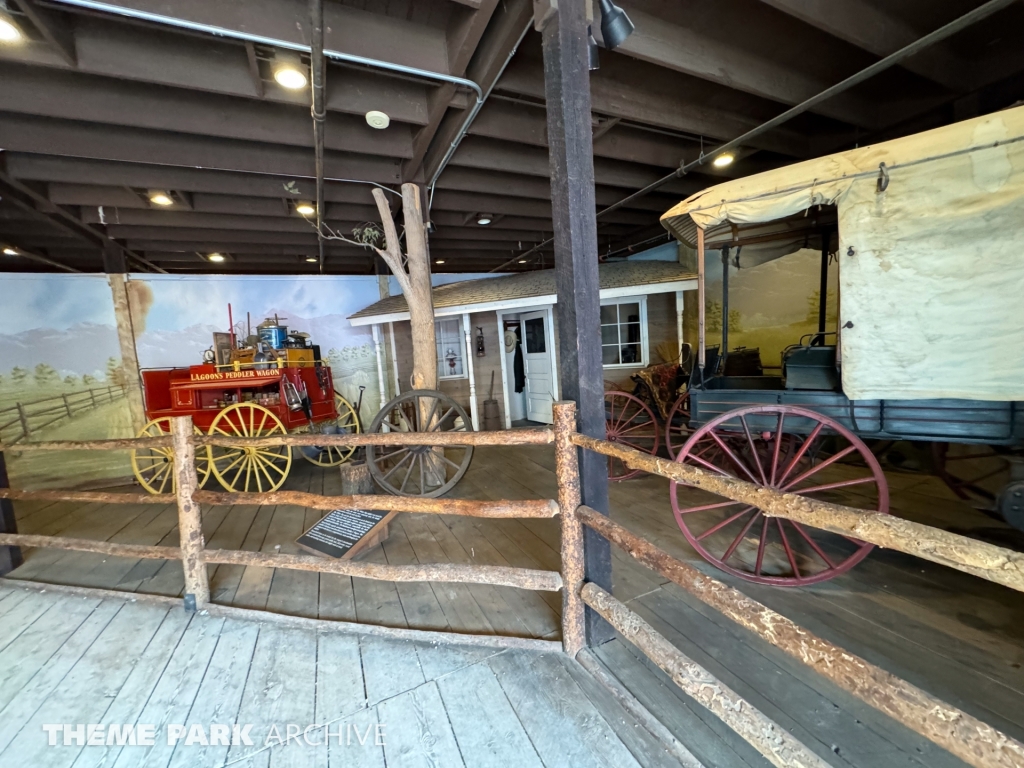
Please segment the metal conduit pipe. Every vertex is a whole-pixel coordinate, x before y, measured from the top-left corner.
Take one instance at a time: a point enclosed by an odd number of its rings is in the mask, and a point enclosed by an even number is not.
[[[316,227],[318,238],[318,267],[321,274],[324,270],[325,258],[325,241],[323,230],[325,206],[324,183],[324,152],[325,136],[324,73],[323,38],[323,0],[309,0],[311,39],[311,114],[313,122],[316,184]]]
[[[751,139],[768,131],[809,110],[824,101],[858,84],[987,17],[1013,4],[1018,0],[991,0],[900,49],[849,77],[785,111],[777,116],[690,162],[682,165],[673,172],[596,213],[598,219],[658,189],[668,183],[709,162],[716,156],[739,147]],[[531,255],[555,240],[550,238],[489,271],[495,272]]]

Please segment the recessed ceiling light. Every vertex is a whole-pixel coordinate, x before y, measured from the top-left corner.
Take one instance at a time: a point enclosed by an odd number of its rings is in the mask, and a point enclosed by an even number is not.
[[[526,259],[520,259],[518,263],[520,264],[524,264],[527,263]]]
[[[372,110],[366,113],[366,121],[369,126],[376,129],[386,129],[390,123],[390,119],[388,115],[382,111]]]
[[[492,223],[493,217],[489,214],[482,213],[478,215],[476,223],[481,226],[486,226]]]
[[[272,70],[275,81],[283,87],[292,90],[297,90],[305,87],[308,81],[305,67],[297,53],[279,51],[274,56],[272,63]]]
[[[218,263],[223,262],[227,259],[223,254],[219,253],[211,253],[207,255],[207,261]]]
[[[309,263],[316,263],[318,262],[318,258],[314,256],[309,256],[305,258],[305,261]]]
[[[13,43],[22,41],[22,35],[21,31],[11,18],[4,14],[0,14],[0,42],[5,43]]]
[[[444,259],[437,259],[436,261],[435,259],[435,264],[439,264],[438,265],[446,263]]]
[[[712,162],[713,166],[718,168],[722,168],[726,167],[734,162],[735,156],[731,153],[726,153],[716,157]]]
[[[313,216],[316,212],[316,207],[312,202],[306,201],[300,201],[296,203],[295,208],[296,212],[303,216]]]
[[[18,255],[18,251],[12,247],[4,247],[3,252],[5,255],[14,256]]]
[[[169,192],[158,190],[149,190],[148,197],[153,204],[161,206],[169,206],[174,204],[174,201]]]

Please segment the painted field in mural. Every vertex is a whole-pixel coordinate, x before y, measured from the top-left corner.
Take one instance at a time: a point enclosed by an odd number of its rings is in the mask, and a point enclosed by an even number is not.
[[[0,328],[0,440],[9,447],[8,465],[12,486],[28,489],[87,484],[132,475],[127,456],[118,452],[18,453],[17,444],[29,441],[131,437],[132,427],[125,397],[126,371],[122,368],[110,288],[104,276],[7,274],[0,278]]]
[[[346,317],[380,298],[376,277],[330,276],[269,277],[265,276],[187,276],[135,275],[131,281],[129,291],[139,364],[144,369],[188,366],[202,363],[204,351],[213,346],[213,332],[229,332],[229,304],[236,336],[243,339],[256,331],[256,326],[266,318],[276,318],[291,330],[307,332],[331,367],[337,392],[356,405],[360,386],[365,387],[361,417],[366,424],[376,412],[379,390],[375,352],[369,329],[352,327]]]

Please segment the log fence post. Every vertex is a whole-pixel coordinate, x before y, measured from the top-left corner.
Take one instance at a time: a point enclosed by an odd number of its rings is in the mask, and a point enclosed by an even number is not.
[[[19,401],[16,405],[23,434],[23,438],[28,438],[30,435],[30,431],[27,414],[23,405]]]
[[[91,402],[93,408],[97,407],[97,403],[94,389],[90,389],[88,392],[90,396]]]
[[[0,576],[6,575],[22,564],[23,560],[21,550],[18,546],[0,546]],[[17,525],[12,501],[5,498],[0,498],[0,533],[17,534]],[[0,488],[9,488],[9,483],[4,452],[0,449]]]
[[[563,584],[563,598],[562,631],[564,652],[572,658],[586,646],[585,606],[580,595],[585,576],[584,531],[576,512],[581,503],[581,495],[578,450],[570,437],[576,429],[576,404],[571,401],[561,401],[553,404],[555,435],[555,452],[561,531],[561,565]]]
[[[186,609],[201,609],[210,601],[209,579],[203,552],[205,547],[201,524],[201,506],[191,498],[199,485],[195,465],[195,446],[191,416],[171,417],[173,444],[174,467],[179,518],[178,522],[181,554],[184,573]]]
[[[67,415],[70,419],[73,416],[71,406],[66,393],[65,392],[62,396],[63,401]]]

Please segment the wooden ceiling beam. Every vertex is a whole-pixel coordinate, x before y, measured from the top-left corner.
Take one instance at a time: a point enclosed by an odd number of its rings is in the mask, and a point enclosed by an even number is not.
[[[308,107],[280,104],[122,81],[70,72],[58,72],[0,62],[0,110],[14,113],[110,125],[312,148],[313,144]],[[386,131],[376,131],[361,117],[335,113],[330,117],[325,146],[329,149],[398,158],[411,157],[412,139],[410,125],[394,122]]]
[[[273,81],[261,80],[258,70],[254,75],[245,45],[234,41],[188,36],[164,29],[146,28],[88,17],[76,19],[74,34],[78,62],[77,71],[98,76],[273,102],[309,108],[309,92],[284,89]],[[436,89],[434,85],[377,71],[331,63],[328,67],[327,111],[363,116],[370,109],[384,110],[395,121],[414,124],[426,123],[426,95]],[[0,60],[53,69],[70,69],[66,61],[45,47],[29,46],[0,46]]]
[[[443,30],[415,23],[402,18],[365,11],[338,3],[326,3],[324,10],[324,49],[339,51],[372,59],[439,72],[448,72],[447,41]],[[247,0],[243,4],[233,0],[175,0],[169,4],[166,0],[115,0],[108,4],[132,11],[167,17],[236,33],[274,39],[297,45],[309,46],[309,12],[306,0]]]
[[[862,0],[761,0],[764,4],[848,43],[883,58],[922,37],[928,30],[920,31],[885,10],[884,6],[876,6]],[[964,61],[948,44],[940,43],[904,61],[900,67],[957,92],[964,92],[972,89],[970,62]]]
[[[681,83],[684,77],[645,63],[602,51],[601,69],[590,74],[592,106],[595,113],[624,119],[657,127],[723,141],[739,136],[754,128],[779,110],[769,113],[760,105],[763,115],[752,110],[732,111],[719,105],[723,99],[716,98],[711,87],[688,87],[694,83]],[[539,60],[526,56],[516,56],[497,85],[502,92],[543,100],[543,70]],[[809,157],[808,137],[788,127],[782,127],[752,141],[752,146],[799,158]]]
[[[528,0],[505,0],[478,42],[478,47],[467,64],[467,76],[479,85],[485,94],[491,91],[526,29],[532,22],[532,3]],[[464,111],[448,110],[442,115],[421,160],[420,166],[425,180],[433,179],[453,143],[458,141],[466,118]]]
[[[705,18],[703,26],[716,28],[710,34],[702,30],[699,23],[687,25],[675,24],[636,8],[628,9],[636,30],[617,48],[617,52],[698,78],[790,106],[800,103],[831,86],[835,81],[814,72],[820,63],[813,57],[806,58],[803,68],[791,67],[742,43],[724,42],[729,36],[718,31],[737,21],[729,7],[722,5],[716,9],[722,24]],[[882,123],[875,103],[851,91],[836,96],[816,107],[815,112],[862,128],[879,128]],[[594,23],[594,35],[600,41],[600,23]],[[754,19],[746,18],[743,23],[750,23]]]
[[[191,168],[202,168],[311,178],[314,173],[314,154],[304,148],[205,137],[143,129],[107,126],[100,124],[3,113],[0,117],[0,145],[11,151],[139,163],[152,163]],[[399,181],[399,161],[359,154],[327,151],[325,160],[328,177],[358,179],[392,185]]]
[[[41,6],[36,0],[13,0],[15,6],[19,8],[36,28],[47,43],[68,66],[73,67],[77,66],[77,60],[74,36],[71,26],[66,18],[60,13]]]
[[[551,204],[549,200],[531,200],[520,198],[509,198],[491,194],[470,193],[445,190],[436,190],[433,207],[433,211],[483,212],[511,216],[520,216],[550,221],[551,213]],[[628,210],[617,211],[601,219],[608,223],[643,224],[657,217],[657,213]]]
[[[461,77],[466,75],[466,70],[498,5],[498,0],[483,0],[476,9],[458,8],[449,21],[446,37],[450,72]],[[424,160],[449,109],[449,105],[457,90],[454,84],[444,83],[428,99],[428,118],[426,124],[421,127],[414,137],[412,155],[404,164],[402,174],[405,181],[427,181],[423,171]]]

